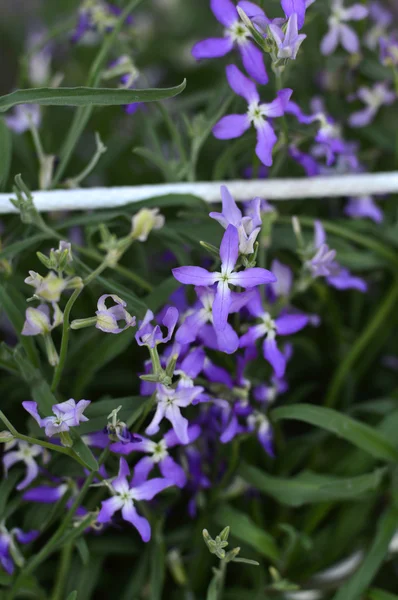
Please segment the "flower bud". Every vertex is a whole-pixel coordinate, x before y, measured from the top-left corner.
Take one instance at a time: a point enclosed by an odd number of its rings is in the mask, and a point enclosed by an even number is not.
[[[140,241],[146,241],[149,234],[153,229],[157,230],[163,228],[165,221],[164,215],[159,215],[159,209],[157,208],[153,209],[143,208],[132,218],[132,229],[130,235],[132,239]]]

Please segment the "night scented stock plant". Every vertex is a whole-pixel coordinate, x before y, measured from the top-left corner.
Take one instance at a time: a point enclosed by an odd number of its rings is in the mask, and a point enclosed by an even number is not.
[[[3,214],[0,224],[0,409],[3,476],[0,485],[0,599],[28,598],[66,600],[97,598],[203,600],[270,598],[301,600],[398,600],[398,503],[398,350],[396,337],[398,289],[397,205],[394,196],[357,196],[271,204],[258,196],[237,204],[227,181],[306,176],[354,174],[396,168],[398,129],[396,120],[398,68],[397,15],[388,3],[311,0],[208,1],[178,0],[116,2],[85,0],[71,13],[70,2],[43,3],[41,31],[27,31],[17,90],[0,97],[0,184],[19,214]],[[99,210],[39,213],[32,190],[49,190],[165,182],[198,182],[198,195],[174,193],[131,204]],[[209,211],[199,185],[200,181],[220,181],[220,203]]]

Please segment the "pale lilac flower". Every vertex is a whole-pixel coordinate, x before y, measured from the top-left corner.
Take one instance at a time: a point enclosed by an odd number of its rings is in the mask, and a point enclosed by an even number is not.
[[[25,336],[48,335],[52,330],[63,322],[63,314],[56,303],[52,301],[53,317],[51,322],[50,317],[50,309],[48,305],[44,304],[40,304],[37,308],[29,307],[26,309],[25,320],[21,334]]]
[[[76,404],[75,400],[70,399],[62,403],[53,405],[52,409],[55,416],[49,416],[42,419],[38,412],[37,403],[32,401],[25,401],[21,404],[31,415],[36,421],[40,427],[45,429],[45,432],[48,437],[69,431],[70,427],[77,426],[82,422],[88,421],[88,418],[83,415],[83,412],[91,402],[87,400],[81,400]]]
[[[361,20],[365,18],[368,14],[368,8],[361,4],[355,4],[346,9],[343,5],[343,0],[332,0],[332,13],[328,20],[329,30],[321,42],[321,52],[325,55],[329,55],[333,53],[340,42],[346,51],[352,54],[359,51],[359,39],[356,33],[351,27],[347,25],[347,22]]]
[[[381,223],[384,217],[383,213],[379,206],[375,202],[371,196],[364,196],[360,197],[351,197],[345,207],[344,212],[346,215],[356,219],[369,218],[376,223]]]
[[[368,125],[374,118],[381,106],[386,105],[391,105],[396,99],[396,94],[392,91],[388,89],[388,85],[384,82],[374,84],[373,88],[366,87],[364,86],[360,88],[355,96],[365,104],[365,108],[350,115],[348,122],[353,127],[362,127]]]
[[[199,386],[181,388],[176,390],[167,387],[159,383],[156,387],[156,400],[157,404],[155,413],[151,422],[148,426],[145,431],[148,435],[152,435],[158,432],[161,421],[165,418],[170,422],[179,441],[183,444],[189,444],[188,425],[188,420],[182,416],[180,409],[189,406],[194,401],[197,396],[203,392],[203,387]]]
[[[10,129],[16,133],[19,134],[23,133],[33,127],[37,128],[40,126],[41,118],[40,109],[39,105],[31,104],[20,104],[15,107],[12,115],[5,117],[5,122]]]
[[[276,259],[274,259],[271,264],[271,272],[276,276],[276,281],[270,284],[267,291],[271,292],[274,298],[283,298],[287,299],[290,295],[292,290],[293,284],[293,273],[291,269]]]
[[[210,38],[197,43],[192,50],[192,54],[197,60],[201,59],[225,56],[236,45],[240,51],[243,63],[248,74],[261,84],[268,83],[268,76],[265,67],[261,50],[252,41],[250,32],[240,18],[235,6],[231,0],[211,0],[210,4],[213,12],[216,18],[225,28],[223,38]]]
[[[62,293],[68,286],[67,280],[57,276],[52,270],[44,277],[33,271],[29,271],[29,276],[23,281],[27,284],[35,288],[35,296],[43,300],[50,302],[59,302]]]
[[[62,498],[65,494],[68,491],[69,487],[67,483],[62,483],[57,486],[53,487],[54,486],[44,485],[34,487],[26,491],[23,495],[23,499],[30,502],[34,502],[47,504],[51,504],[56,502]]]
[[[27,544],[35,540],[38,536],[39,532],[35,530],[25,533],[20,528],[14,528],[9,531],[5,526],[4,523],[0,523],[0,563],[6,572],[11,575],[13,574],[15,567],[14,562],[19,567],[23,567],[25,561],[20,551],[17,546],[16,541],[22,544]]]
[[[379,42],[380,48],[380,59],[383,65],[389,67],[398,67],[398,37],[394,34],[387,38],[380,38]]]
[[[134,452],[141,452],[149,455],[138,461],[134,468],[134,474],[133,481],[134,485],[138,485],[147,480],[149,475],[157,464],[161,473],[164,478],[173,482],[177,487],[184,488],[187,478],[184,469],[170,456],[169,449],[173,448],[181,444],[173,429],[171,429],[164,435],[162,439],[156,442],[152,440],[145,438],[138,442],[125,444],[119,442],[111,445],[110,448],[113,452],[124,455],[128,455]],[[200,434],[200,426],[194,425],[188,428],[189,444],[197,439]]]
[[[138,345],[142,346],[144,345],[152,348],[161,343],[167,343],[171,338],[178,320],[179,315],[178,310],[174,307],[169,307],[166,312],[162,320],[162,324],[167,328],[167,334],[163,335],[159,325],[154,326],[150,323],[155,319],[152,310],[147,310],[143,320],[139,323],[139,327],[135,337]]]
[[[230,224],[237,228],[239,236],[239,250],[240,254],[252,254],[254,251],[254,244],[261,229],[262,222],[260,210],[261,202],[261,198],[255,198],[251,201],[249,210],[251,214],[244,216],[231,195],[227,187],[223,185],[220,190],[222,201],[222,213],[211,212],[209,216],[217,221],[226,229]]]
[[[136,318],[130,315],[125,308],[127,306],[126,302],[116,295],[110,294],[104,294],[98,300],[96,313],[97,318],[95,327],[106,333],[118,334],[130,327],[134,327],[136,323]],[[109,297],[115,302],[115,305],[107,309],[106,302]],[[125,327],[119,327],[118,325],[118,321],[125,321]]]
[[[358,277],[353,276],[350,272],[334,260],[336,254],[334,250],[330,250],[326,242],[326,235],[323,227],[320,221],[316,220],[314,223],[314,242],[315,256],[305,264],[312,274],[313,277],[324,276],[328,284],[340,290],[353,289],[363,292],[367,292],[367,285],[365,281]]]
[[[229,65],[226,69],[227,79],[232,90],[246,100],[249,108],[245,114],[234,114],[223,117],[213,128],[213,135],[219,139],[233,139],[241,136],[253,125],[256,130],[257,136],[256,154],[262,163],[267,166],[272,166],[272,150],[277,140],[274,130],[267,118],[271,118],[283,116],[293,90],[286,88],[278,92],[277,97],[273,102],[260,104],[260,97],[254,83],[242,74],[240,70],[234,65]]]
[[[201,267],[180,267],[172,270],[174,277],[181,283],[202,286],[210,286],[217,282],[217,289],[212,309],[213,319],[213,323],[216,330],[223,331],[227,325],[227,320],[231,304],[231,294],[230,285],[239,286],[250,289],[262,284],[270,283],[276,280],[274,276],[270,271],[260,268],[249,268],[243,271],[238,272],[234,271],[237,262],[239,251],[239,237],[237,229],[232,225],[228,225],[220,246],[221,272],[210,272]]]
[[[258,319],[259,323],[253,326],[240,338],[240,347],[249,347],[254,345],[257,340],[264,337],[263,348],[263,353],[264,357],[273,367],[276,377],[280,378],[283,377],[286,367],[286,355],[278,348],[277,341],[277,336],[284,336],[296,333],[305,327],[308,323],[308,316],[301,314],[284,314],[276,318],[272,318],[269,312],[263,308],[262,300],[260,294],[256,293],[248,306],[248,309],[251,315]]]
[[[277,55],[277,59],[296,59],[300,47],[302,43],[307,36],[304,34],[298,34],[298,15],[294,12],[288,19],[287,27],[285,31],[277,25],[273,24],[269,24],[269,31],[276,44],[278,50]]]
[[[46,459],[45,451],[41,446],[33,445],[21,440],[14,440],[6,444],[5,445],[5,452],[2,460],[6,478],[9,470],[14,464],[21,462],[25,464],[26,468],[26,473],[24,479],[15,487],[19,491],[25,489],[37,476],[39,472],[39,468],[35,459],[40,456]]]
[[[370,2],[369,9],[369,16],[374,23],[366,32],[364,40],[368,48],[375,50],[379,44],[379,42],[386,34],[388,28],[393,21],[393,15],[390,10],[389,10],[378,1]]]
[[[151,500],[160,492],[175,484],[172,481],[161,478],[157,478],[136,484],[134,482],[134,476],[130,484],[127,478],[130,476],[130,470],[124,458],[120,458],[120,463],[118,476],[109,483],[110,490],[112,494],[112,497],[102,502],[100,511],[97,518],[97,523],[107,523],[111,521],[113,516],[117,511],[121,510],[123,519],[129,522],[136,528],[144,542],[149,542],[151,535],[151,528],[147,519],[139,515],[135,507],[135,501],[147,500]]]

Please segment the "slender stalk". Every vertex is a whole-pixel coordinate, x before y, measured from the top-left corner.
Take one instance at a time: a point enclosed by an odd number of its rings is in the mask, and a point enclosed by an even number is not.
[[[59,565],[56,579],[52,595],[52,600],[62,600],[64,596],[64,591],[66,579],[70,568],[70,564],[73,553],[73,543],[69,541],[63,548],[61,553],[61,557]]]
[[[2,411],[0,411],[0,418],[3,422],[12,435],[16,438],[26,442],[33,445],[38,445],[45,448],[68,456],[72,458],[78,462],[84,467],[86,467],[85,463],[81,460],[75,452],[70,448],[54,444],[19,433],[14,427],[11,423],[6,417]]]
[[[95,269],[83,282],[83,286],[75,289],[68,301],[65,308],[64,315],[63,327],[59,362],[54,372],[51,388],[52,392],[55,392],[60,381],[65,364],[68,349],[70,326],[69,317],[74,304],[82,291],[91,281],[105,270],[108,266],[107,262],[105,261]]]
[[[125,21],[131,12],[143,0],[131,0],[121,14],[115,26],[110,34],[106,36],[102,45],[92,65],[86,84],[89,87],[97,87],[101,77],[101,71],[116,40],[120,32]],[[53,186],[57,185],[62,178],[73,152],[88,121],[94,108],[91,106],[79,108],[76,112],[72,124],[61,152],[61,160],[59,166],[53,179]]]
[[[76,176],[69,179],[67,181],[68,186],[73,187],[78,187],[81,182],[94,170],[101,157],[107,150],[106,146],[102,142],[98,133],[95,134],[96,142],[96,151],[86,167]]]
[[[325,400],[325,406],[330,407],[334,407],[337,403],[341,389],[346,378],[352,369],[354,364],[359,358],[364,350],[372,343],[372,339],[377,335],[379,329],[388,318],[391,312],[396,306],[398,299],[398,281],[396,281],[375,314],[356,341],[348,354],[341,362],[333,378]]]

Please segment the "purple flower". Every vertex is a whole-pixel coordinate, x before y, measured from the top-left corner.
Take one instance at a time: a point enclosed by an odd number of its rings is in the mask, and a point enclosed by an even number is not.
[[[398,65],[398,40],[397,36],[393,34],[388,38],[383,37],[379,39],[380,51],[380,60],[384,66],[397,67]]]
[[[44,460],[46,457],[45,451],[41,446],[29,444],[27,442],[19,440],[14,440],[5,445],[5,452],[2,460],[6,477],[7,477],[8,471],[14,464],[21,462],[25,464],[26,468],[26,473],[24,479],[17,485],[16,489],[19,491],[24,489],[29,486],[32,481],[37,477],[39,470],[38,464],[35,459],[42,455]]]
[[[275,457],[273,446],[273,434],[270,422],[265,415],[257,411],[255,411],[247,417],[247,422],[249,431],[256,432],[257,438],[267,454],[272,457]]]
[[[256,198],[251,201],[249,210],[251,214],[247,216],[243,217],[242,213],[226,186],[221,186],[220,190],[222,201],[222,213],[211,212],[209,216],[217,221],[226,229],[228,225],[232,225],[237,228],[239,236],[239,250],[240,254],[252,254],[254,250],[253,246],[260,231],[262,223],[260,210],[261,202],[261,198]]]
[[[0,563],[6,572],[12,575],[15,567],[14,563],[16,563],[18,567],[23,567],[24,563],[24,559],[17,546],[16,541],[22,544],[27,544],[35,540],[38,536],[39,532],[34,530],[24,533],[21,529],[17,528],[8,531],[2,522],[0,525]]]
[[[316,251],[315,256],[310,260],[305,263],[311,272],[313,277],[324,276],[328,284],[340,290],[353,289],[363,292],[367,292],[367,285],[365,281],[360,278],[351,275],[351,273],[340,265],[334,260],[336,253],[334,250],[330,250],[326,242],[326,235],[323,227],[320,221],[316,220],[314,223],[315,236],[314,234],[314,247]]]
[[[213,323],[216,330],[223,331],[227,325],[227,320],[231,304],[231,294],[230,285],[239,286],[250,289],[262,284],[270,283],[276,280],[274,276],[270,271],[260,268],[249,268],[243,271],[237,272],[234,271],[238,257],[239,251],[239,237],[237,229],[232,225],[228,225],[220,246],[221,271],[212,273],[201,267],[180,267],[173,270],[173,275],[180,283],[207,286],[217,283],[217,289],[212,309]]]
[[[139,327],[135,337],[138,345],[142,346],[144,345],[152,348],[161,343],[167,343],[171,338],[178,320],[179,314],[177,309],[173,307],[169,307],[166,312],[162,320],[162,324],[167,328],[167,335],[163,335],[159,325],[154,326],[150,323],[154,318],[153,312],[149,310],[147,311],[143,320],[139,323]]]
[[[13,114],[4,118],[8,127],[17,134],[23,133],[33,127],[37,128],[40,126],[41,118],[40,109],[39,105],[31,104],[22,104],[15,106]]]
[[[366,106],[365,108],[350,115],[348,122],[353,127],[362,127],[368,125],[373,119],[382,105],[391,105],[396,99],[396,94],[388,89],[388,84],[381,82],[374,85],[373,88],[365,87],[361,87],[355,96],[359,98]]]
[[[112,497],[102,502],[100,511],[97,518],[97,523],[106,523],[110,522],[113,516],[117,511],[121,510],[123,519],[129,522],[136,528],[144,542],[149,542],[151,535],[151,528],[147,519],[139,515],[134,505],[135,501],[148,500],[152,500],[158,493],[175,484],[171,481],[166,479],[158,478],[135,484],[134,477],[130,483],[127,478],[130,476],[130,470],[124,458],[120,458],[120,463],[118,476],[109,483],[110,490],[112,494]]]
[[[145,431],[149,435],[153,435],[159,431],[160,422],[165,418],[170,422],[179,441],[183,444],[189,444],[188,426],[188,422],[186,418],[181,415],[181,409],[190,405],[197,396],[203,392],[203,387],[199,386],[181,388],[176,390],[167,387],[159,383],[156,387],[156,399],[157,405],[155,413],[151,422],[148,426]]]
[[[343,5],[343,0],[332,0],[332,13],[328,20],[329,30],[321,42],[321,52],[325,55],[329,55],[333,53],[340,42],[346,51],[352,54],[359,51],[359,40],[357,35],[353,29],[346,24],[347,22],[361,20],[365,18],[368,14],[368,9],[364,6],[360,4],[355,4],[345,9]]]
[[[207,323],[213,324],[213,314],[212,309],[217,290],[213,288],[196,286],[195,290],[198,297],[198,301],[193,310],[190,310],[177,331],[176,336],[176,341],[182,344],[189,344],[195,341],[200,334]],[[215,348],[230,354],[235,352],[239,345],[239,340],[238,336],[230,324],[227,322],[225,328],[221,331],[214,328],[214,334],[216,338]],[[250,300],[251,291],[244,293],[231,292],[231,302],[229,308],[229,314],[237,312]]]
[[[265,337],[263,344],[263,353],[264,357],[273,367],[276,377],[280,378],[283,377],[286,367],[286,357],[279,349],[277,343],[277,336],[283,336],[292,334],[297,332],[304,328],[308,323],[308,316],[301,314],[285,314],[275,319],[263,308],[260,294],[256,293],[248,306],[249,313],[258,319],[259,323],[253,326],[241,337],[240,344],[241,347],[249,347],[255,344],[256,340]]]
[[[135,326],[136,320],[134,316],[132,317],[125,309],[127,303],[116,295],[110,294],[104,294],[98,300],[96,313],[97,318],[95,327],[106,333],[118,334],[124,331],[129,327]],[[106,305],[106,299],[111,298],[116,304],[108,309]],[[125,321],[125,326],[121,328],[118,325],[118,321],[123,320]]]
[[[278,50],[277,55],[277,59],[296,59],[297,54],[301,44],[307,36],[304,34],[298,34],[298,14],[292,13],[288,20],[287,26],[285,31],[277,25],[273,24],[269,24],[269,31],[276,44]]]
[[[211,9],[218,21],[226,28],[224,32],[224,37],[220,38],[210,38],[197,43],[192,50],[192,55],[197,59],[211,58],[225,56],[236,44],[240,52],[243,63],[248,74],[261,84],[266,84],[268,81],[268,76],[264,64],[262,51],[250,40],[251,35],[247,28],[241,20],[234,4],[229,0],[210,0]]]
[[[32,401],[24,401],[22,405],[36,421],[40,427],[45,429],[45,432],[48,437],[69,431],[70,427],[77,426],[82,422],[88,421],[88,418],[83,415],[83,412],[90,403],[90,400],[81,400],[76,404],[75,400],[70,399],[62,403],[53,405],[52,409],[55,416],[49,416],[42,419],[38,412],[37,403]]]
[[[62,498],[68,489],[68,484],[62,483],[55,487],[47,485],[43,485],[31,488],[23,494],[23,499],[30,502],[34,502],[47,504],[51,504],[56,502]]]
[[[295,13],[297,17],[297,21],[298,29],[301,29],[304,25],[306,9],[314,0],[281,0],[281,5],[284,11],[287,18],[290,18]]]
[[[376,204],[371,196],[364,196],[360,197],[354,197],[350,198],[346,206],[345,205],[344,213],[352,218],[358,219],[365,218],[369,218],[376,223],[382,223],[384,216],[382,211]]]
[[[276,282],[270,284],[267,291],[273,296],[273,299],[279,298],[283,298],[287,299],[290,295],[292,290],[293,284],[293,274],[291,269],[276,259],[274,259],[271,264],[271,272],[276,276]]]
[[[216,138],[221,139],[231,139],[239,137],[251,127],[252,123],[255,128],[257,133],[257,143],[255,151],[257,156],[264,165],[268,166],[272,166],[272,150],[277,140],[277,138],[271,125],[266,119],[266,117],[272,118],[282,116],[284,113],[293,90],[286,88],[279,91],[276,98],[273,102],[260,104],[260,98],[255,85],[251,80],[244,76],[238,68],[234,65],[229,65],[226,69],[227,78],[230,86],[233,91],[244,98],[248,104],[248,111],[244,114],[234,114],[223,117],[213,128],[213,133]]]
[[[158,465],[161,473],[164,478],[172,482],[180,488],[184,487],[187,479],[184,470],[169,454],[169,449],[182,444],[172,428],[166,433],[162,439],[157,442],[144,438],[140,442],[136,443],[123,444],[119,442],[111,445],[110,449],[114,452],[124,455],[128,455],[134,451],[141,452],[149,455],[138,461],[134,468],[134,476],[133,481],[134,485],[138,485],[146,481],[153,468]],[[195,425],[188,428],[189,444],[196,440],[200,433],[200,427]]]

